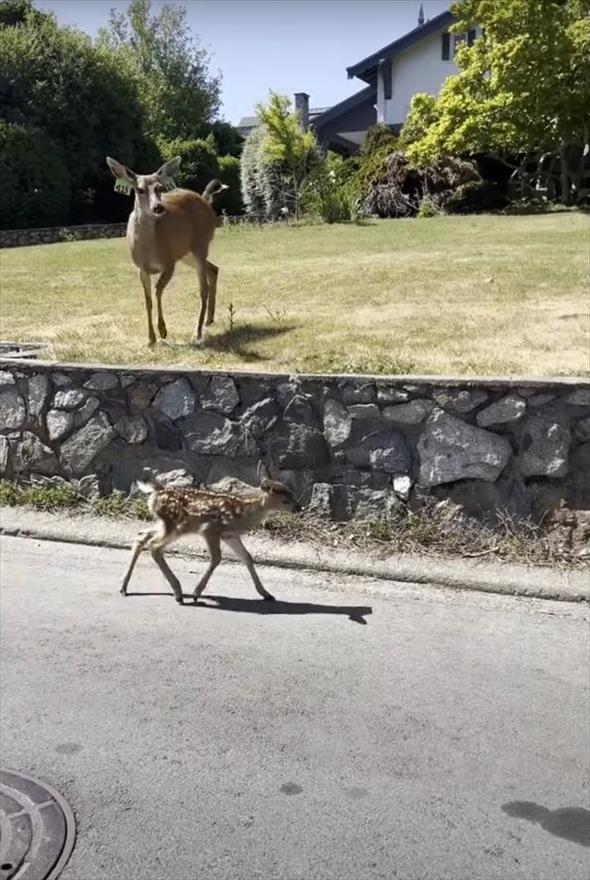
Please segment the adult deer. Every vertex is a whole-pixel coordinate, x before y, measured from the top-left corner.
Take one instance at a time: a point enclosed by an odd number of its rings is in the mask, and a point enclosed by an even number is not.
[[[271,478],[265,467],[259,467],[260,490],[250,495],[239,496],[228,492],[215,491],[201,487],[166,487],[156,480],[138,481],[139,488],[149,496],[148,505],[151,513],[158,520],[156,525],[140,532],[133,548],[131,558],[120,591],[124,596],[136,562],[141,550],[147,547],[156,563],[172,588],[176,601],[182,605],[184,597],[181,585],[164,559],[163,552],[165,547],[185,534],[198,533],[205,539],[210,557],[209,565],[192,594],[196,603],[221,559],[220,542],[224,542],[247,567],[258,594],[268,601],[275,599],[264,587],[257,574],[252,558],[241,541],[241,535],[260,524],[275,512],[293,512],[301,509],[287,487]]]
[[[152,174],[141,176],[111,157],[107,157],[107,163],[114,176],[128,185],[134,191],[135,203],[127,224],[127,239],[133,261],[138,268],[144,292],[148,326],[149,345],[155,345],[156,339],[152,318],[152,275],[159,275],[155,288],[159,334],[162,339],[166,338],[167,330],[162,311],[162,295],[174,272],[176,264],[180,259],[197,269],[201,302],[198,319],[191,342],[198,345],[204,341],[203,326],[214,322],[218,268],[207,260],[209,247],[218,221],[212,206],[213,195],[228,187],[213,180],[203,195],[182,188],[166,192],[171,180],[178,170],[180,156],[168,161]]]

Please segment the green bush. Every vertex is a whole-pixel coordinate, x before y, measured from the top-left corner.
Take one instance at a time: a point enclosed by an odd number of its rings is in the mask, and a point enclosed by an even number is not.
[[[353,171],[349,178],[348,188],[353,196],[360,199],[365,198],[380,172],[384,160],[397,149],[398,137],[387,126],[378,125],[369,129],[361,148],[360,154],[354,163],[350,162],[350,166]]]
[[[225,211],[228,215],[233,216],[244,213],[244,207],[241,195],[240,166],[240,159],[232,155],[226,155],[218,157],[218,178],[230,188],[217,196],[215,202],[216,208],[220,211]]]
[[[228,185],[229,189],[215,197],[215,207],[218,212],[224,211],[231,215],[243,213],[240,182],[240,159],[231,155],[221,156],[217,155],[217,143],[212,133],[204,139],[195,138],[190,140],[176,139],[169,141],[161,141],[159,145],[163,159],[167,160],[177,156],[181,157],[180,169],[176,179],[177,185],[201,193],[210,181],[215,178]]]
[[[508,199],[497,183],[481,180],[474,180],[460,185],[449,198],[446,203],[446,210],[451,213],[462,214],[495,211],[503,209],[508,204]]]
[[[260,220],[273,220],[281,217],[281,209],[289,204],[291,194],[286,191],[280,162],[270,162],[264,153],[264,142],[267,134],[264,126],[259,126],[252,131],[245,140],[240,162],[240,171],[241,193],[246,212],[253,218]]]
[[[427,218],[440,215],[444,213],[439,204],[431,197],[428,195],[423,197],[417,213],[417,217],[422,218]]]
[[[302,192],[302,206],[305,213],[319,217],[327,223],[345,222],[351,219],[354,199],[347,185],[347,173],[346,160],[334,153],[328,152],[324,155],[319,154],[310,172],[305,180]]]
[[[64,224],[68,221],[71,201],[71,186],[70,175],[61,151],[46,133],[38,129],[22,125],[10,125],[0,119],[0,166],[2,170],[2,182],[0,186],[0,228],[15,228],[38,227]]]
[[[182,161],[175,181],[179,186],[199,192],[203,190],[210,180],[218,176],[218,159],[215,140],[211,135],[204,139],[197,138],[188,140],[178,138],[168,141],[162,141],[158,143],[162,157],[166,161],[176,156],[180,156]]]

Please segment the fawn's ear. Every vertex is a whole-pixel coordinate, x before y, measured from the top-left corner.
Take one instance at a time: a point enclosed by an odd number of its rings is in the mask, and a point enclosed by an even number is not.
[[[106,159],[108,166],[115,178],[125,180],[133,185],[136,180],[136,174],[126,166],[111,157],[107,156]]]

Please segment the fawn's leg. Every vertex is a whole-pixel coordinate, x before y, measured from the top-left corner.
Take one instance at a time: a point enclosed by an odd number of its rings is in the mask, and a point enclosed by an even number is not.
[[[174,273],[174,263],[172,266],[167,268],[159,277],[155,288],[158,318],[158,330],[161,338],[164,339],[167,337],[167,330],[162,311],[162,296],[165,288],[171,279]]]
[[[180,583],[166,562],[163,555],[163,547],[160,545],[150,547],[150,551],[153,559],[163,573],[173,590],[176,602],[182,605],[183,603],[183,597],[182,588]]]
[[[207,569],[193,592],[193,597],[196,602],[206,586],[211,576],[218,565],[221,559],[220,541],[219,534],[215,531],[204,529],[202,534],[206,542],[210,557],[210,561]]]
[[[224,537],[222,541],[233,551],[237,558],[244,562],[252,579],[257,592],[267,601],[275,601],[274,596],[267,591],[262,584],[255,569],[252,558],[239,537]]]
[[[208,261],[207,263],[208,281],[209,288],[208,293],[206,324],[208,326],[214,323],[215,316],[216,298],[217,283],[219,271],[218,267],[214,264]]]
[[[151,279],[150,274],[140,269],[140,278],[143,286],[148,325],[148,331],[149,345],[151,346],[155,345],[156,339],[152,318],[152,306]]]
[[[191,343],[193,344],[200,345],[204,342],[203,335],[203,327],[207,308],[209,288],[208,283],[207,260],[202,254],[194,253],[199,281],[201,305],[197,325]]]
[[[157,533],[157,528],[154,527],[140,532],[133,547],[132,552],[131,559],[123,579],[120,591],[123,596],[127,596],[127,587],[138,557],[141,551],[146,545]]]

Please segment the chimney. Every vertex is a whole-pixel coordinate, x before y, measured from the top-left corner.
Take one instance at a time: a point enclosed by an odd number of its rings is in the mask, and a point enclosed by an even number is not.
[[[308,129],[309,125],[309,94],[302,92],[294,94],[295,110],[299,117],[301,127],[304,131]]]
[[[420,26],[424,25],[425,19],[423,6],[422,2],[420,5],[418,17],[418,26]]]

